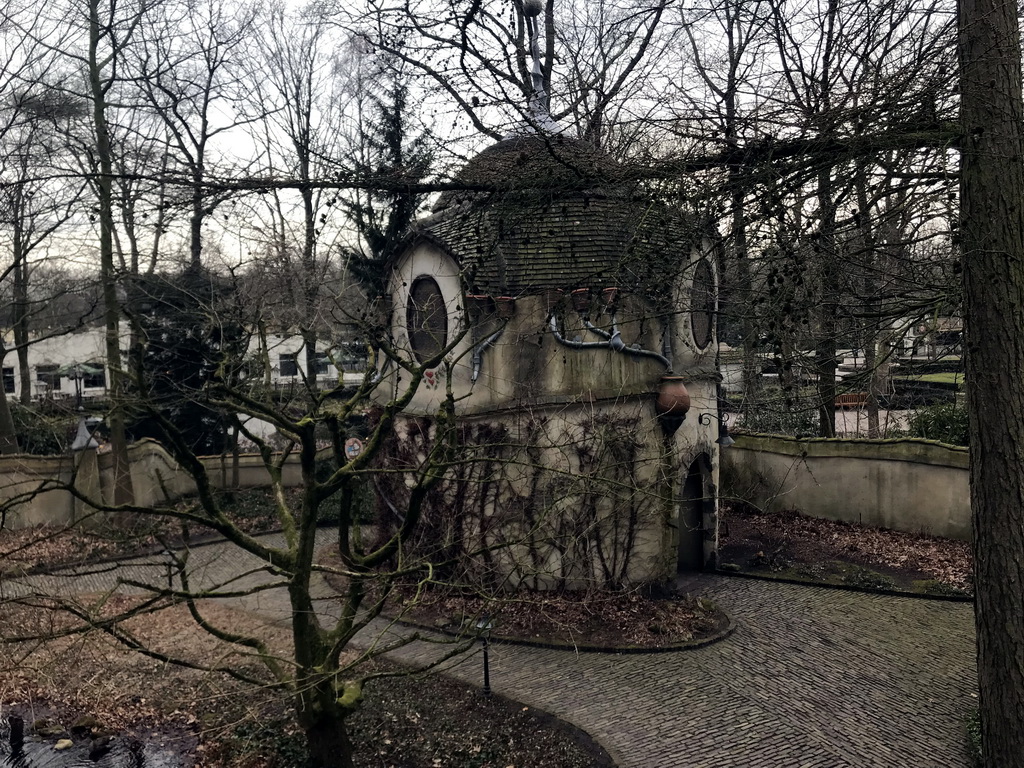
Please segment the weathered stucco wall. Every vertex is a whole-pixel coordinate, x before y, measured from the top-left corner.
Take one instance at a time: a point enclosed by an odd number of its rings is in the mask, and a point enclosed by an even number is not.
[[[458,415],[471,416],[508,408],[521,409],[530,406],[645,395],[654,391],[665,368],[653,359],[627,355],[604,348],[573,349],[558,343],[550,331],[547,298],[539,294],[515,297],[512,315],[504,321],[495,317],[473,321],[463,309],[462,280],[457,264],[436,246],[424,242],[398,261],[392,280],[392,336],[398,349],[412,358],[406,324],[409,290],[419,276],[428,276],[436,281],[448,310],[448,341],[461,337],[448,358],[451,364],[450,382]],[[672,349],[676,373],[717,382],[714,342],[701,349],[694,342],[690,324],[689,300],[690,283],[686,281],[675,287],[671,315]],[[663,312],[655,312],[640,296],[624,295],[619,299],[616,321],[624,345],[662,353]],[[434,414],[446,394],[446,368],[442,364],[418,389],[405,413]],[[559,332],[567,339],[594,342],[602,339],[583,327],[581,315],[573,310],[568,298],[563,298],[558,316]],[[472,381],[474,346],[498,329],[503,329],[497,340],[483,352],[477,380]],[[409,379],[391,369],[383,395],[400,392]],[[607,315],[596,309],[592,314],[599,327],[607,321]]]
[[[113,476],[111,455],[88,450],[71,456],[36,456],[20,455],[0,457],[0,503],[6,510],[5,528],[15,529],[41,525],[68,525],[97,517],[96,510],[67,490],[72,481],[78,493],[105,503],[112,503]],[[195,492],[195,485],[188,473],[181,469],[158,442],[146,438],[130,446],[131,473],[136,503],[143,506],[158,505]],[[201,457],[214,487],[232,486],[246,488],[269,486],[270,478],[259,455],[246,454],[239,457],[237,486],[233,483],[232,458]],[[291,457],[284,467],[283,478],[286,486],[298,485],[302,477],[297,457]]]
[[[654,412],[654,393],[614,397],[543,398],[518,409],[498,409],[460,419],[461,460],[452,467],[450,478],[434,491],[423,514],[432,539],[424,543],[464,562],[474,578],[533,588],[581,588],[662,581],[674,576],[681,552],[687,552],[686,568],[697,568],[714,559],[717,545],[717,421],[701,424],[695,415],[715,407],[715,381],[699,380],[689,383],[694,411],[671,438],[666,438]],[[399,419],[400,437],[385,464],[392,468],[413,467],[426,455],[432,435],[430,418],[404,416]],[[383,492],[399,508],[403,507],[406,483],[397,477]],[[695,465],[696,482],[687,483],[688,474]]]
[[[415,245],[396,263],[392,277],[392,333],[396,347],[412,358],[407,322],[410,290],[422,275],[435,280],[447,308],[449,341],[464,333],[447,360],[424,379],[401,420],[421,430],[419,419],[436,414],[450,384],[456,416],[471,452],[487,451],[486,441],[499,435],[505,454],[488,458],[488,476],[468,477],[483,464],[454,468],[457,478],[433,512],[438,520],[451,516],[434,535],[438,542],[462,542],[487,553],[483,567],[512,582],[537,587],[573,587],[658,581],[674,576],[679,563],[692,570],[714,561],[717,545],[718,420],[715,343],[694,330],[695,264],[714,250],[709,240],[692,252],[690,268],[673,277],[668,300],[609,288],[599,281],[572,294],[540,289],[501,301],[505,317],[480,312],[480,300],[462,296],[463,277],[456,262],[434,243],[423,241]],[[623,353],[623,349],[652,351],[671,358],[691,397],[691,410],[681,427],[667,439],[653,409],[665,364],[648,355]],[[390,367],[381,397],[400,394],[409,376]],[[613,350],[603,342],[613,330],[611,307],[622,348]],[[473,347],[489,337],[492,343],[474,360]],[[426,451],[406,435],[407,452]]]
[[[0,503],[4,507],[5,526],[12,529],[44,524],[62,525],[71,523],[74,518],[73,497],[66,491],[54,486],[66,485],[72,479],[72,457],[50,457],[18,455],[0,457]]]
[[[721,453],[723,497],[739,499],[768,510],[793,509],[810,516],[968,540],[971,534],[967,449],[919,439],[889,440],[796,439],[776,436],[736,435],[736,444]]]

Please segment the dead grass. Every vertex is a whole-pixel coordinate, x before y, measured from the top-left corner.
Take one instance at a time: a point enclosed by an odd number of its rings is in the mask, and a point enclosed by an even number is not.
[[[167,743],[175,742],[184,754],[201,753],[206,742],[217,737],[278,696],[274,692],[247,687],[243,696],[240,684],[226,678],[162,662],[134,652],[101,631],[95,630],[70,637],[6,645],[0,675],[0,705],[43,711],[68,724],[83,713],[93,715],[109,729]],[[127,621],[124,628],[157,651],[174,651],[177,656],[202,664],[229,663],[256,672],[254,663],[196,627],[182,605]],[[284,630],[242,613],[215,606],[204,607],[211,619],[237,630],[254,630],[283,648],[288,640]],[[8,607],[2,614],[6,633],[17,626],[19,612]],[[127,608],[127,598],[117,598],[111,610]],[[31,631],[38,628],[38,623],[21,628]],[[80,602],[88,606],[88,596]]]
[[[180,540],[182,533],[181,524],[174,519],[158,516],[148,519],[140,518],[130,527],[105,522],[99,514],[69,526],[37,526],[15,530],[0,528],[0,575],[7,573],[20,574],[113,558],[133,556],[162,548],[166,544]],[[247,532],[256,533],[277,528],[278,521],[266,491],[261,488],[236,492],[233,498],[224,500],[224,506],[234,523]],[[196,540],[214,535],[212,530],[193,525],[189,535]],[[178,506],[188,506],[191,502],[185,498]]]

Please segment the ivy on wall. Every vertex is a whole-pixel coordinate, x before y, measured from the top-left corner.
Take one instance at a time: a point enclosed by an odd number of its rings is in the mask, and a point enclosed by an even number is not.
[[[514,422],[461,424],[459,428],[459,449],[443,480],[429,495],[413,549],[434,564],[436,578],[447,583],[491,590],[524,586],[537,589],[622,588],[636,579],[639,532],[659,521],[659,513],[672,498],[663,491],[661,453],[636,437],[635,420],[600,415],[576,421],[558,417],[530,415]],[[427,418],[407,419],[403,436],[392,440],[383,453],[381,467],[389,470],[375,475],[381,535],[390,535],[400,522],[397,510],[404,509],[412,475],[419,470],[433,438],[434,424]]]

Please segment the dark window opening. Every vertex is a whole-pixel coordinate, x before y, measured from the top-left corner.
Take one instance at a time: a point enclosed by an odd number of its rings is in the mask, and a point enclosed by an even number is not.
[[[315,366],[316,376],[320,377],[328,375],[329,371],[333,367],[332,362],[327,352],[315,352]]]
[[[105,372],[102,363],[91,362],[83,366],[82,379],[83,388],[105,388],[106,384]]]
[[[694,273],[691,291],[691,327],[694,341],[698,348],[703,349],[709,345],[713,336],[715,307],[714,274],[707,259],[702,259],[697,263]]]
[[[49,391],[60,391],[61,387],[61,377],[59,371],[59,366],[55,364],[48,364],[44,365],[37,365],[36,370],[36,380],[41,384]]]
[[[298,374],[298,366],[297,355],[293,353],[279,355],[279,372],[281,377],[296,377]]]
[[[15,382],[15,369],[12,367],[3,367],[2,371],[3,377],[3,384],[4,392],[8,394],[15,393],[16,389]]]
[[[407,309],[407,325],[412,352],[419,361],[423,362],[437,355],[447,345],[448,317],[443,295],[436,281],[429,277],[419,277],[413,283],[410,290]]]
[[[356,342],[344,342],[340,351],[340,366],[343,372],[364,372],[369,364],[369,354],[366,345]]]

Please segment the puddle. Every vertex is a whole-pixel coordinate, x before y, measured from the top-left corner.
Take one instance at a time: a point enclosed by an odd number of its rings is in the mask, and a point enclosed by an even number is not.
[[[100,743],[88,738],[74,739],[71,747],[61,750],[55,749],[56,738],[43,739],[30,732],[29,724],[15,717],[4,717],[0,725],[0,768],[182,768],[183,762],[177,755],[165,749],[152,746],[133,738],[117,736],[111,737],[107,743]]]

